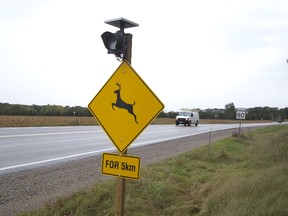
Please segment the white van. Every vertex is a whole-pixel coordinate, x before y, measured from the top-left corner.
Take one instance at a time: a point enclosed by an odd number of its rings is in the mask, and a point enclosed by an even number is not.
[[[200,121],[199,117],[199,113],[198,112],[187,109],[182,109],[179,112],[178,116],[176,116],[176,120],[175,121],[177,127],[180,124],[184,124],[184,126],[188,125],[189,127],[191,124],[195,124],[195,126],[199,126],[198,125]]]

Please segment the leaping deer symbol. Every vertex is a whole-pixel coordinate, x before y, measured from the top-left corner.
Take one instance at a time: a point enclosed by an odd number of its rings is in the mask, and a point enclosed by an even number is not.
[[[135,122],[138,124],[136,115],[133,112],[133,107],[135,104],[135,100],[133,104],[129,104],[122,100],[120,95],[121,87],[121,86],[117,81],[116,85],[120,88],[114,91],[114,92],[117,96],[116,103],[111,103],[113,111],[114,109],[115,111],[114,106],[115,106],[119,108],[122,108],[127,110],[130,114],[134,116]]]

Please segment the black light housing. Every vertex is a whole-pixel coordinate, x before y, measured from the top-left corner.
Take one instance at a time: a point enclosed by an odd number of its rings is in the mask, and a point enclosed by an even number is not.
[[[117,31],[116,33],[112,33],[107,31],[102,34],[101,37],[105,46],[108,51],[108,54],[115,54],[115,56],[120,57],[121,57],[121,54],[124,54],[125,50],[125,35],[123,31]]]
[[[113,26],[119,28],[119,29],[120,30],[115,33],[107,32],[109,31],[105,32],[101,35],[101,37],[105,46],[108,51],[108,54],[114,54],[116,57],[118,61],[129,58],[131,58],[132,37],[132,35],[128,34],[126,35],[124,31],[127,27],[128,28],[139,26],[139,24],[123,18],[116,18],[118,19],[113,19],[105,21],[105,23]]]

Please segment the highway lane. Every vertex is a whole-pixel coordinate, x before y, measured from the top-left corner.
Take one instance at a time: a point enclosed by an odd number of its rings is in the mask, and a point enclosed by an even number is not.
[[[56,163],[77,159],[94,155],[101,154],[104,152],[113,152],[117,149],[100,126],[70,126],[68,127],[34,127],[12,128],[0,128],[0,175],[3,174]],[[137,139],[133,142],[129,148],[134,148],[140,146],[146,145],[193,135],[204,133],[211,131],[235,128],[239,128],[239,124],[213,124],[209,125],[199,124],[198,128],[194,126],[189,127],[170,125],[151,125],[147,127]],[[247,124],[242,127],[250,127],[259,126],[259,124]],[[262,124],[263,125],[270,125],[274,123]]]

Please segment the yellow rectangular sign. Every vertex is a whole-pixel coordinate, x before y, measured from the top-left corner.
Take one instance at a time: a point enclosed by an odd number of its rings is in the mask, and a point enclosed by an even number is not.
[[[121,155],[107,153],[103,153],[102,162],[102,173],[104,174],[116,176],[126,178],[135,179],[139,179],[140,167],[140,158],[138,157],[123,155],[119,156]]]

